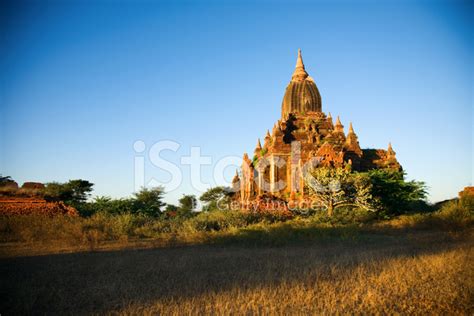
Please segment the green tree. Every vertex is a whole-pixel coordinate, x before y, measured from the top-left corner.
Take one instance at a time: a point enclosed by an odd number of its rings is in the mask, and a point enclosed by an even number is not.
[[[67,184],[66,182],[66,187],[70,190],[71,194],[71,201],[73,201],[77,203],[81,203],[86,201],[90,195],[93,190],[93,188],[94,184],[86,180],[78,179],[76,180],[70,180]]]
[[[424,201],[427,195],[426,186],[423,182],[405,180],[405,174],[402,172],[391,170],[371,170],[366,174],[369,176],[372,188],[371,189],[371,194],[378,199],[384,212],[388,215],[397,215],[409,211],[414,207],[419,207],[423,204],[427,205]]]
[[[218,209],[218,203],[225,205],[229,202],[230,196],[229,198],[230,188],[222,186],[217,186],[209,189],[200,196],[199,200],[204,203],[203,211],[210,211]]]
[[[12,178],[10,177],[12,176],[2,176],[0,173],[0,184],[14,182]]]
[[[176,212],[178,211],[178,207],[175,205],[171,204],[167,204],[165,208],[165,212],[169,213],[170,212]]]
[[[328,216],[332,216],[335,209],[339,207],[356,207],[369,210],[375,210],[375,204],[371,194],[371,185],[369,177],[367,175],[356,173],[351,173],[350,168],[334,168],[320,167],[312,170],[308,175],[306,181],[310,197],[315,202],[327,210]]]
[[[160,186],[161,187],[150,188],[152,189],[143,188],[138,192],[134,194],[134,212],[152,216],[157,216],[161,213],[162,207],[166,206],[163,200],[164,192],[164,188]]]
[[[178,215],[182,217],[189,217],[193,215],[193,211],[196,209],[197,205],[197,200],[195,196],[193,195],[183,195],[179,200]]]
[[[61,183],[55,182],[47,183],[44,190],[44,196],[46,200],[53,201],[62,201],[69,204],[76,204],[85,202],[90,195],[93,189],[92,188],[94,184],[86,180],[77,179],[79,180],[71,180],[66,183]]]

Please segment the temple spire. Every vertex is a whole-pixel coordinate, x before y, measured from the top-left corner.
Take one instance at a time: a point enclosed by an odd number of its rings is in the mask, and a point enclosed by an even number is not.
[[[302,59],[301,50],[302,49],[298,49],[298,55],[297,59],[296,68],[299,68],[300,67],[304,69],[304,64]]]
[[[308,73],[306,72],[302,58],[301,51],[301,49],[298,49],[298,55],[295,70],[292,76],[292,81],[301,81],[305,80],[308,76]]]
[[[349,130],[349,134],[352,134],[350,133],[355,134],[352,124],[352,122],[350,122]]]
[[[342,123],[341,122],[339,116],[337,116],[335,127],[335,131],[338,132],[344,132]]]
[[[394,157],[396,154],[392,147],[391,142],[389,142],[387,151],[388,155]]]
[[[330,112],[329,112],[327,117],[327,121],[329,124],[331,129],[332,127],[333,129],[333,119]]]

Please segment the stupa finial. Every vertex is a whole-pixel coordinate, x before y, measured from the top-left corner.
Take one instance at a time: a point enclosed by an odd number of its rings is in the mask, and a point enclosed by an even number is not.
[[[305,80],[308,76],[308,74],[305,69],[301,53],[301,49],[298,49],[298,55],[295,70],[292,77],[292,81],[301,81]]]
[[[337,115],[336,124],[333,126],[335,127],[335,131],[338,132],[344,132],[343,128],[345,127],[341,123],[339,115],[338,117]]]
[[[350,122],[349,131],[349,133],[355,134],[352,124],[352,122]]]

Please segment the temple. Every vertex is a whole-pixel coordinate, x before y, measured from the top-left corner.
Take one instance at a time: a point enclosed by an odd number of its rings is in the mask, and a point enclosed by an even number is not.
[[[348,164],[356,171],[386,168],[402,170],[390,143],[387,150],[379,149],[361,149],[357,136],[351,122],[346,135],[342,122],[338,116],[334,122],[330,113],[326,114],[322,112],[322,99],[314,80],[307,74],[299,49],[295,70],[285,92],[281,108],[281,119],[276,122],[271,131],[267,130],[263,143],[258,139],[253,155],[244,154],[241,170],[234,176],[233,185],[235,196],[243,205],[262,196],[270,196],[287,201],[294,199],[304,199],[306,194],[304,185],[305,173],[311,169],[319,166],[334,167],[342,167]]]

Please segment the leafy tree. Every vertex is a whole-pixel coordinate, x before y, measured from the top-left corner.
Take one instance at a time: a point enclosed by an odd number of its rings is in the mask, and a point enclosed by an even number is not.
[[[86,180],[77,179],[79,180],[71,180],[66,183],[61,183],[55,182],[47,183],[44,190],[44,196],[46,200],[53,201],[62,201],[69,204],[76,204],[85,202],[90,195],[93,189],[92,188],[94,184]]]
[[[196,209],[197,204],[197,200],[195,196],[193,195],[183,195],[179,200],[178,215],[184,217],[188,217],[192,216],[192,212]]]
[[[175,205],[171,204],[167,204],[165,208],[165,212],[177,212],[179,208]]]
[[[150,188],[152,189],[143,188],[138,192],[134,194],[134,213],[141,213],[147,215],[156,216],[160,214],[162,209],[165,205],[163,201],[164,192],[164,188],[160,186],[161,187]]]
[[[15,195],[18,193],[18,186],[16,182],[9,176],[2,176],[0,173],[0,195],[4,195],[8,196]]]
[[[218,202],[224,203],[228,203],[229,197],[230,189],[226,187],[222,186],[216,186],[218,187],[211,188],[209,189],[200,196],[199,200],[205,204],[203,207],[203,211],[207,211],[216,210],[218,209]]]
[[[183,197],[179,199],[179,208],[191,211],[195,210],[195,209],[197,205],[197,200],[195,196],[193,195],[183,195]]]
[[[65,184],[56,182],[49,182],[51,183],[46,183],[44,191],[44,198],[49,201],[66,201],[70,200],[72,194]]]
[[[95,197],[93,202],[99,205],[101,205],[109,203],[111,200],[112,202],[112,198],[108,196],[97,196]]]
[[[369,176],[372,188],[371,189],[371,194],[378,199],[384,211],[389,215],[391,214],[396,215],[401,214],[410,210],[414,207],[423,207],[422,203],[426,206],[425,200],[427,195],[426,186],[423,182],[413,181],[405,181],[405,173],[393,170],[371,170],[366,174]]]
[[[328,216],[332,216],[335,209],[339,207],[348,206],[356,207],[369,210],[375,210],[375,204],[371,194],[371,185],[370,180],[367,175],[356,173],[351,173],[350,168],[334,168],[320,167],[312,170],[309,174],[306,182],[308,186],[309,192],[311,199],[321,206],[327,209]]]
[[[80,202],[85,202],[90,195],[93,190],[92,188],[94,184],[86,180],[79,179],[77,180],[70,180],[67,184],[66,182],[66,187],[70,190],[71,194],[71,199],[72,201],[82,203]]]
[[[14,182],[12,178],[10,177],[12,176],[2,176],[0,173],[0,184]]]

